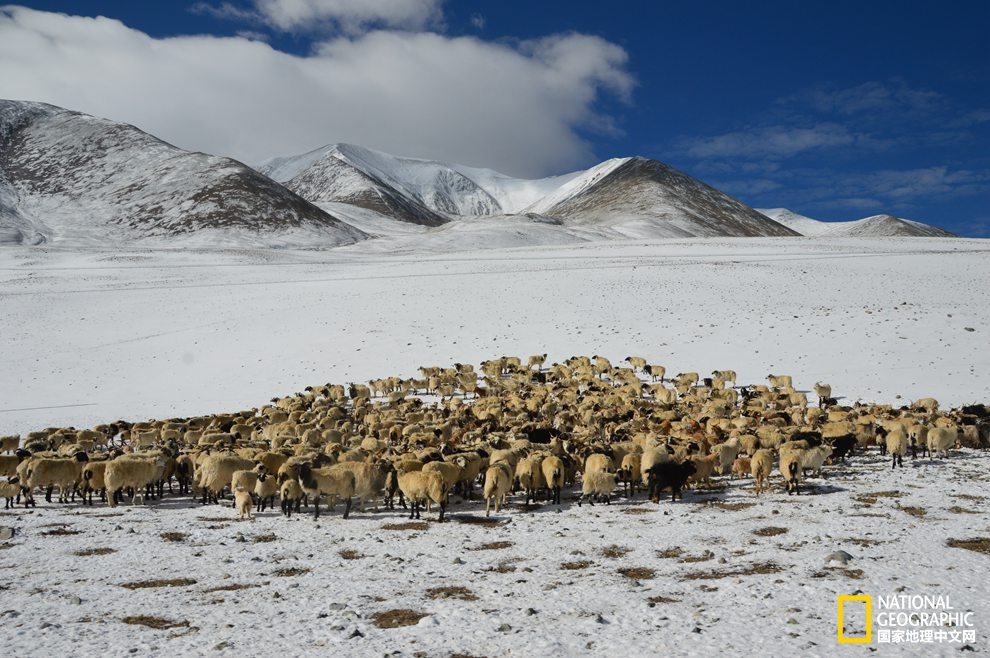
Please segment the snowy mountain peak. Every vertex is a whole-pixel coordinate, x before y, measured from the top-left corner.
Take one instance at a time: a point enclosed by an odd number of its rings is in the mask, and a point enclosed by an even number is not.
[[[248,243],[267,246],[288,244],[338,246],[368,237],[269,179],[235,160],[180,150],[132,126],[42,104],[3,100],[0,104],[0,241],[35,244],[50,241],[88,244],[146,239],[171,240],[180,236],[213,243]]]
[[[759,209],[758,211],[804,236],[853,237],[954,237],[954,234],[929,225],[914,221],[895,217],[888,214],[875,215],[858,220],[833,222],[816,220],[799,214],[785,208]]]

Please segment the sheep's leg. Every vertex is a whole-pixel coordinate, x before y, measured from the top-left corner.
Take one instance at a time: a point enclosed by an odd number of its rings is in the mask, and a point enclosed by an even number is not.
[[[319,495],[318,495],[314,497],[314,509],[315,507],[314,520],[315,520],[319,518]]]
[[[51,503],[52,494],[54,489],[54,485],[49,485],[46,490],[46,493],[45,498],[47,503]]]
[[[447,506],[446,503],[440,503],[439,519],[438,520],[439,522],[443,522],[446,509]]]
[[[349,496],[345,502],[345,507],[342,519],[347,519],[352,505],[352,500]]]

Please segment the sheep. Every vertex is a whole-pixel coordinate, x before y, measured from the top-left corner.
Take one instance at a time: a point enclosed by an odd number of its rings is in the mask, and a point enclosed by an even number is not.
[[[610,500],[611,494],[615,491],[617,484],[617,478],[616,473],[603,471],[594,471],[582,474],[582,495],[578,501],[579,508],[586,499],[593,505],[594,503],[594,498],[602,499],[603,497],[606,504],[610,504]]]
[[[276,476],[266,472],[263,472],[258,475],[254,490],[254,494],[257,500],[257,512],[263,512],[266,507],[274,508],[274,501],[275,497],[279,492],[279,485]]]
[[[326,494],[344,499],[345,507],[342,518],[347,519],[349,515],[355,488],[355,478],[354,473],[348,470],[332,470],[328,468],[314,468],[308,463],[303,463],[298,465],[296,469],[303,492],[314,499],[314,520],[319,518],[319,499],[321,495]]]
[[[528,505],[530,501],[536,503],[536,493],[538,489],[544,488],[545,484],[541,467],[543,456],[538,454],[533,454],[518,462],[515,473],[515,479],[518,483],[525,493],[525,500],[524,504]]]
[[[623,456],[620,467],[617,474],[625,487],[625,493],[627,498],[632,497],[635,493],[637,483],[642,481],[642,455],[638,453],[630,453]]]
[[[282,514],[291,519],[293,508],[298,513],[301,502],[305,495],[297,479],[290,479],[284,480],[279,489],[279,494],[281,502]]]
[[[46,488],[45,500],[50,503],[54,486],[59,486],[59,503],[69,503],[69,495],[74,492],[75,487],[82,477],[82,464],[89,460],[85,452],[79,452],[72,458],[44,458],[33,460],[27,471],[26,487],[32,491],[37,488]]]
[[[751,473],[751,458],[747,457],[737,457],[733,462],[730,471],[730,479],[734,479],[737,477],[744,479]]]
[[[845,459],[847,454],[851,454],[853,449],[858,443],[856,436],[852,434],[846,434],[841,436],[831,437],[826,443],[833,449],[830,458],[831,463],[835,463],[837,460],[845,464]]]
[[[198,469],[198,486],[202,491],[201,505],[210,502],[219,502],[224,489],[232,482],[234,471],[249,471],[256,465],[253,460],[246,459],[234,454],[221,453],[207,455]]]
[[[5,509],[13,508],[15,504],[15,498],[19,497],[23,489],[18,478],[15,476],[4,482],[0,482],[0,497],[5,498]],[[27,506],[27,496],[25,496],[25,506]]]
[[[7,436],[0,437],[0,452],[14,452],[19,448],[21,439],[20,435],[9,435]]]
[[[833,450],[831,446],[827,445],[820,445],[800,451],[801,457],[801,466],[805,476],[809,470],[813,475],[820,476],[823,464],[832,454]]]
[[[644,370],[648,364],[647,360],[645,358],[636,356],[629,356],[624,359],[624,361],[630,364],[634,371],[639,370]]]
[[[378,496],[384,491],[388,474],[396,469],[391,462],[383,459],[369,462],[355,462],[341,461],[329,468],[333,470],[350,470],[355,476],[355,486],[354,495],[360,502],[361,511],[364,511],[366,502],[370,500],[374,501],[374,510],[378,511]]]
[[[738,455],[741,449],[741,444],[736,439],[731,439],[720,444],[711,447],[711,452],[717,455],[717,460],[716,469],[719,474],[725,474],[729,472],[733,462]]]
[[[93,505],[92,498],[94,492],[100,492],[101,500],[105,500],[106,492],[106,483],[105,478],[106,468],[109,463],[106,459],[98,461],[89,461],[83,468],[82,476],[84,482],[83,493],[83,500],[84,504]]]
[[[561,503],[561,491],[564,484],[564,463],[561,458],[555,455],[551,455],[542,460],[541,465],[544,481],[549,491],[553,503],[559,506]]]
[[[255,488],[260,474],[265,472],[263,465],[256,464],[252,470],[237,470],[232,473],[230,484],[229,484],[231,492],[235,491],[239,488],[246,492],[252,493]],[[237,506],[236,498],[233,506]]]
[[[537,366],[537,369],[542,372],[542,367],[546,361],[547,355],[546,353],[539,355],[533,355],[528,357],[527,363],[527,367],[531,369],[533,366]]]
[[[689,458],[695,465],[695,471],[687,480],[692,483],[705,484],[706,488],[711,488],[711,483],[710,479],[715,467],[716,461],[719,455],[713,454],[703,456],[697,455],[693,455]]]
[[[586,459],[582,473],[585,475],[595,472],[614,472],[615,468],[613,459],[607,455],[600,453],[591,453]]]
[[[675,385],[679,387],[692,387],[696,385],[699,380],[699,374],[696,372],[691,372],[687,373],[679,373],[675,375]]]
[[[936,452],[940,453],[943,457],[947,457],[949,448],[954,447],[958,437],[958,430],[954,427],[947,427],[938,426],[932,427],[928,430],[927,443],[929,454],[929,459],[934,458]]]
[[[912,409],[920,411],[924,411],[930,413],[937,413],[939,406],[937,399],[928,397],[916,400],[912,406]]]
[[[125,488],[132,489],[131,503],[135,505],[138,495],[145,503],[145,493],[148,486],[157,479],[164,470],[165,460],[163,456],[159,456],[152,458],[140,458],[129,456],[121,456],[110,461],[105,468],[104,481],[105,479],[107,503],[111,507],[117,507],[117,495]]]
[[[768,449],[759,449],[752,455],[751,462],[751,472],[755,481],[755,491],[757,495],[766,490],[773,465],[773,455]]]
[[[723,382],[730,382],[737,383],[737,376],[735,370],[714,370],[712,373],[713,378],[719,379]]]
[[[892,459],[892,469],[899,465],[903,467],[902,459],[907,453],[909,446],[909,442],[906,430],[902,427],[896,427],[889,432],[885,438],[885,446],[887,453],[891,455]]]
[[[243,487],[238,486],[233,490],[234,494],[234,503],[239,515],[239,520],[252,519],[252,508],[254,504],[252,497],[252,491],[245,490]]]
[[[499,513],[511,488],[513,471],[511,465],[504,461],[498,461],[491,464],[485,473],[484,494],[486,501],[486,517],[490,515],[492,503],[494,500],[495,512]]]
[[[464,458],[458,458],[457,462],[437,461],[432,461],[423,465],[422,472],[439,472],[443,476],[445,484],[445,488],[448,493],[448,503],[449,501],[449,493],[461,480],[464,467],[467,463]],[[429,501],[427,501],[427,511],[430,511],[429,506]]]
[[[683,495],[682,490],[689,477],[695,473],[697,468],[694,462],[689,459],[682,462],[668,461],[656,463],[644,472],[647,483],[650,500],[655,503],[660,503],[660,492],[666,489],[671,490],[671,502],[675,501],[679,493],[683,501]]]
[[[772,388],[792,388],[792,377],[789,375],[776,375],[770,374],[766,378]]]
[[[832,397],[832,390],[830,385],[817,382],[814,385],[814,390],[819,399],[819,407],[823,409],[826,400]]]
[[[416,471],[407,473],[399,473],[398,478],[398,485],[404,497],[409,500],[411,509],[409,519],[419,519],[423,505],[427,500],[437,503],[439,507],[439,514],[438,521],[443,522],[447,504],[446,501],[448,492],[446,483],[441,473],[436,471],[431,472]]]
[[[788,450],[780,453],[780,461],[778,467],[784,480],[785,487],[789,495],[792,493],[799,495],[799,484],[802,473],[802,450]]]
[[[663,383],[666,370],[664,366],[656,364],[645,364],[642,369],[643,372],[651,377],[651,381]]]

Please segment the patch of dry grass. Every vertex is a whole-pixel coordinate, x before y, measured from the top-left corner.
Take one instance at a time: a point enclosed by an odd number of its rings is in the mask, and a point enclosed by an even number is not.
[[[654,569],[645,567],[624,567],[617,569],[619,573],[627,578],[634,580],[649,580],[656,577],[656,572]]]
[[[308,573],[312,570],[307,567],[290,567],[288,568],[279,569],[271,573],[273,576],[282,577],[292,577]]]
[[[580,570],[585,569],[592,566],[593,562],[589,560],[578,560],[580,561],[565,562],[560,565],[561,570]]]
[[[684,550],[678,547],[668,548],[669,549],[659,550],[655,551],[657,557],[664,559],[672,559],[682,557]]]
[[[382,525],[382,529],[387,530],[406,531],[417,530],[421,531],[426,530],[430,527],[428,523],[423,521],[408,521],[410,522],[396,523],[387,523]]]
[[[927,514],[927,510],[923,508],[915,506],[905,506],[898,508],[903,511],[917,518],[923,518]]]
[[[752,531],[753,534],[758,536],[767,537],[777,536],[788,532],[788,528],[770,526],[768,527],[757,529]]]
[[[73,530],[66,526],[60,526],[47,531],[40,533],[44,536],[68,536],[82,534],[80,530]]]
[[[106,547],[99,547],[101,548],[84,549],[74,552],[73,555],[80,556],[105,555],[114,553],[117,550],[112,548]]]
[[[203,590],[204,593],[212,593],[226,591],[236,591],[259,587],[259,585],[253,584],[231,584],[227,585],[216,586]]]
[[[475,551],[494,550],[500,550],[512,547],[514,543],[510,541],[496,541],[482,544],[469,550]]]
[[[348,560],[353,560],[360,559],[366,557],[358,551],[351,549],[345,549],[338,552],[339,556],[343,559]]]
[[[680,599],[673,598],[664,596],[655,596],[647,598],[648,604],[652,607],[657,604],[676,603],[680,602]]]
[[[177,621],[159,617],[143,615],[137,616],[129,616],[122,619],[123,623],[133,625],[140,625],[159,630],[165,630],[190,626],[189,621]]]
[[[950,547],[959,548],[990,555],[990,538],[950,539],[946,540],[946,545]]]
[[[750,508],[756,505],[755,503],[749,502],[729,502],[718,500],[707,501],[706,506],[729,511],[738,511]]]
[[[449,586],[432,588],[427,590],[427,596],[431,599],[458,599],[468,601],[475,601],[478,597],[472,593],[469,589],[459,586]]]
[[[181,587],[193,585],[198,581],[187,578],[174,578],[172,579],[158,579],[132,582],[121,584],[121,587],[129,589],[159,588],[166,587]]]
[[[774,562],[759,562],[748,566],[734,569],[727,569],[721,570],[715,569],[708,571],[697,571],[686,574],[680,577],[685,580],[712,580],[739,576],[772,574],[784,571],[784,568]]]
[[[622,509],[623,513],[632,515],[645,514],[649,513],[654,510],[650,508],[646,507],[627,507]]]
[[[372,617],[374,625],[381,629],[390,629],[414,625],[429,614],[408,609],[396,609],[377,613]]]
[[[457,522],[489,528],[497,527],[505,522],[486,517],[471,515],[452,515],[448,517]]]
[[[165,532],[160,534],[160,536],[164,541],[175,542],[181,542],[186,540],[190,536],[188,533],[178,532]]]
[[[947,511],[951,513],[958,514],[979,514],[980,512],[976,510],[969,509],[959,506],[951,506]]]
[[[633,550],[630,548],[624,547],[613,544],[602,549],[601,553],[605,557],[614,559],[623,557]]]

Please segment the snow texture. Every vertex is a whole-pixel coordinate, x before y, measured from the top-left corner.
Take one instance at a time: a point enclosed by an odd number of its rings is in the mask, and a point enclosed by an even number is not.
[[[10,655],[255,655],[274,651],[292,655],[616,655],[836,655],[836,596],[856,593],[944,595],[976,620],[975,656],[989,652],[990,596],[986,555],[946,546],[946,539],[989,536],[986,495],[990,456],[964,449],[943,459],[920,458],[895,472],[873,451],[810,480],[810,496],[754,495],[751,481],[719,479],[713,491],[689,491],[677,504],[618,499],[608,506],[575,506],[578,489],[567,489],[560,511],[545,503],[524,507],[518,498],[486,525],[481,502],[454,502],[447,523],[395,528],[405,514],[386,511],[284,518],[274,511],[241,523],[228,505],[203,507],[182,496],[115,510],[54,504],[2,512],[0,524],[15,531],[0,547],[3,571],[0,641]],[[514,239],[471,252],[476,237],[450,231],[446,248],[428,252],[379,252],[376,239],[336,250],[92,249],[10,246],[0,248],[0,328],[6,352],[0,387],[0,434],[116,420],[178,417],[247,409],[312,385],[414,375],[418,367],[549,352],[548,364],[576,354],[641,355],[671,372],[733,368],[742,383],[761,383],[768,372],[789,372],[799,390],[826,380],[844,405],[863,400],[897,404],[932,395],[946,406],[990,400],[986,331],[990,324],[990,261],[987,241],[829,238],[633,240],[509,248]],[[962,644],[843,646],[842,655],[958,655]],[[410,627],[378,628],[375,614],[405,608],[425,615]],[[541,223],[530,219],[512,229],[535,243]],[[169,579],[173,586],[129,589],[123,585]],[[838,550],[853,556],[845,565],[827,559]],[[362,226],[386,231],[367,213]]]

